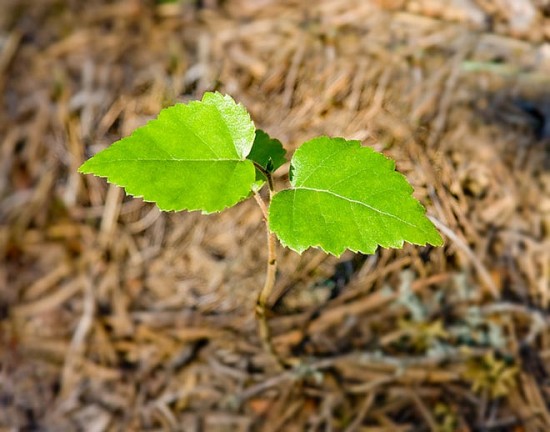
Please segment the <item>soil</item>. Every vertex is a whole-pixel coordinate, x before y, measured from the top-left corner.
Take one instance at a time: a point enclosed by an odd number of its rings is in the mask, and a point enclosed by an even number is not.
[[[13,431],[549,431],[550,424],[550,6],[545,0],[320,0],[312,3],[293,0],[145,1],[2,0],[0,7],[0,431]],[[310,137],[328,135],[356,139],[394,158],[445,239],[444,248],[381,249],[369,257],[347,252],[337,259],[314,249],[300,255],[279,246],[279,269],[269,321],[277,351],[300,362],[296,368],[281,371],[261,346],[253,310],[265,272],[265,231],[260,210],[252,199],[220,214],[164,213],[98,178],[76,173],[82,161],[156,116],[163,107],[196,99],[211,89],[229,94],[247,107],[257,125],[282,141],[290,152]],[[283,187],[289,179],[277,173],[276,187]]]

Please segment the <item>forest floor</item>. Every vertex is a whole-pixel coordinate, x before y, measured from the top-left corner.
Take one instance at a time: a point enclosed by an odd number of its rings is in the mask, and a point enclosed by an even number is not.
[[[2,0],[0,8],[0,431],[9,431],[440,431],[550,431],[550,8],[547,2],[534,0],[316,0],[239,0],[190,2],[30,0]],[[445,238],[444,248],[381,249],[372,257],[347,253],[338,259],[310,249],[301,256],[279,246],[279,271],[269,320],[278,352],[301,361],[298,368],[281,372],[260,346],[254,314],[256,296],[263,283],[266,252],[262,214],[251,199],[221,214],[164,213],[98,178],[76,173],[82,161],[157,115],[164,106],[199,98],[208,89],[228,93],[248,108],[256,125],[281,140],[290,151],[307,139],[322,134],[357,139],[394,158]],[[289,181],[280,174],[277,185]]]

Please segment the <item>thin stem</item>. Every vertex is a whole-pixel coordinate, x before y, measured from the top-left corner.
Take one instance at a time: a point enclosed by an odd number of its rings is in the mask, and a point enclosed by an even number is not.
[[[267,207],[265,203],[257,191],[254,194],[254,198],[256,201],[262,212],[264,218],[264,222],[266,222],[267,224],[268,216],[268,211]]]
[[[253,161],[255,168],[259,170],[266,178],[268,183],[268,185],[270,192],[270,196],[271,198],[271,194],[274,190],[273,180],[270,172],[264,168],[259,164],[257,162]]]
[[[269,326],[267,314],[269,309],[268,300],[274,286],[276,271],[275,238],[274,234],[268,232],[268,257],[265,282],[258,296],[255,310],[258,323],[258,329],[261,342],[264,350],[270,354],[280,367],[284,369],[288,367],[285,362],[278,353],[273,345],[271,330]]]
[[[275,283],[277,266],[276,243],[276,238],[274,234],[270,232],[268,224],[268,210],[266,204],[259,194],[255,192],[254,197],[262,211],[266,226],[268,253],[267,260],[266,276],[264,284],[257,298],[255,311],[258,322],[258,329],[260,340],[265,351],[269,353],[281,369],[286,369],[290,366],[279,354],[275,349],[272,342],[271,331],[268,323],[267,316],[269,308],[269,297],[273,289]],[[270,199],[273,191],[270,187]],[[267,175],[269,181],[271,176]]]

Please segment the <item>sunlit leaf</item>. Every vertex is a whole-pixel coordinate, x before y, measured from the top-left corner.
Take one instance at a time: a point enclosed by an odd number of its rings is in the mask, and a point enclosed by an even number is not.
[[[295,153],[291,162],[291,188],[275,194],[269,210],[269,227],[279,238],[283,244],[300,253],[310,247],[318,247],[331,254],[340,255],[345,249],[372,254],[378,246],[399,248],[406,242],[421,245],[431,244],[437,246],[443,243],[442,238],[425,214],[425,209],[412,195],[413,190],[403,175],[395,171],[394,161],[367,147],[362,147],[358,141],[349,141],[339,138],[319,137],[304,143]]]
[[[201,210],[206,213],[221,211],[247,197],[255,180],[255,169],[253,163],[246,158],[252,147],[255,135],[255,127],[246,110],[231,98],[217,93],[206,93],[201,101],[195,101],[188,104],[178,104],[163,110],[156,119],[137,129],[129,136],[118,141],[83,164],[78,171],[108,178],[109,182],[124,187],[127,193],[154,203],[162,210]]]

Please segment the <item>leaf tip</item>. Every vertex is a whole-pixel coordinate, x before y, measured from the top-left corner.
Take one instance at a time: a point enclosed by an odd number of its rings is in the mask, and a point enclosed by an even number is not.
[[[81,164],[77,170],[78,173],[83,174],[93,174],[93,173],[89,166],[91,164],[89,163],[92,158],[88,159],[88,160]]]
[[[441,234],[435,229],[434,228],[435,234],[434,239],[432,239],[426,242],[426,243],[435,247],[441,247],[445,245],[445,242]]]

